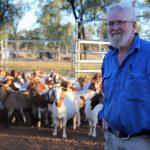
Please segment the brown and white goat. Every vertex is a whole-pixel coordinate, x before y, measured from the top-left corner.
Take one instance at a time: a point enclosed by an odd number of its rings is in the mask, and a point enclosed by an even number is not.
[[[90,127],[88,135],[92,137],[96,137],[96,126],[98,122],[98,113],[103,107],[102,102],[101,104],[103,97],[103,95],[101,94],[96,93],[92,98],[87,100],[86,103],[84,111],[85,111],[85,115],[89,123],[89,127]]]

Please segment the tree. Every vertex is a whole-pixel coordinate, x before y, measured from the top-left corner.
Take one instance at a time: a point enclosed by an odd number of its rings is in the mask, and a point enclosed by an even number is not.
[[[78,27],[79,31],[78,32],[77,39],[84,39],[85,41],[86,37],[84,25],[83,23],[87,21],[91,21],[96,19],[103,20],[103,15],[105,11],[106,6],[107,6],[113,3],[119,2],[121,0],[112,0],[114,1],[108,0],[93,0],[67,0],[71,7],[70,8],[68,7],[69,11],[71,8],[75,20],[78,21]],[[84,45],[83,46],[84,51],[86,51],[88,46]],[[85,54],[85,60],[86,58],[86,52]],[[66,8],[66,7],[67,6],[63,7]]]
[[[92,20],[90,21],[97,19],[104,19],[102,18],[98,18],[103,16],[99,14],[103,14],[104,11],[105,13],[105,8],[106,6],[116,2],[119,2],[119,0],[110,1],[110,0],[101,1],[97,0],[93,1],[93,0],[68,0],[66,1],[70,4],[75,20],[79,22],[78,25],[78,29],[80,29],[81,27],[81,33],[80,31],[78,34],[78,39],[83,39],[87,38],[85,36],[84,25],[82,29],[81,26],[82,26],[82,22],[89,20],[88,21]]]
[[[145,0],[145,2],[150,4],[150,0]]]
[[[146,19],[148,19],[149,21],[150,17],[150,9],[147,10],[149,11],[145,11],[145,15]],[[148,6],[146,7],[150,8],[150,0],[145,0],[145,1]]]
[[[45,4],[42,9],[41,12],[41,14],[39,14],[39,18],[37,22],[38,22],[39,26],[40,26],[41,32],[43,35],[42,39],[46,39],[57,40],[55,39],[62,40],[69,40],[72,36],[73,31],[72,30],[73,27],[72,27],[71,23],[64,24],[61,22],[62,20],[61,8],[60,5],[59,0],[54,0],[56,1],[51,1]]]
[[[14,22],[16,16],[17,16],[21,6],[19,6],[19,7],[14,4],[14,0],[1,0],[0,3],[0,39],[8,38],[9,29],[13,26],[13,22]]]
[[[39,24],[39,32],[42,33],[38,36],[42,38],[40,39],[49,40],[69,40],[73,38],[73,25],[70,23],[69,22],[65,23],[62,22],[62,18],[64,14],[63,13],[61,10],[61,4],[62,4],[61,0],[55,0],[51,1],[47,1],[45,4],[41,5],[41,3],[38,3],[42,6],[41,11],[38,15],[39,19],[38,17],[37,23]],[[48,43],[46,46],[50,49],[53,47],[58,50],[58,53],[60,50],[60,46],[61,48],[61,49],[66,47],[66,43],[57,43],[53,42],[55,43]],[[59,60],[60,59],[59,54],[56,56]]]
[[[149,23],[150,15],[150,9],[149,11],[150,5],[150,0],[144,0],[144,4],[143,2],[139,2],[138,0],[138,2],[135,0],[133,0],[134,4],[133,2],[134,5],[133,5],[135,8],[135,10],[141,10],[137,12],[139,13],[136,14],[138,26],[137,25],[138,31],[137,29],[138,33],[142,34],[140,35],[144,37],[142,38],[149,39],[150,37],[150,35],[149,28],[148,28],[150,24],[149,25],[150,21]]]

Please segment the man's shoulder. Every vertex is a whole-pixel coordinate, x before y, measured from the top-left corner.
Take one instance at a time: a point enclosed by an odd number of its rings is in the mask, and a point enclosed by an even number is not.
[[[145,46],[150,46],[150,41],[149,40],[141,39],[140,40],[141,47],[142,45]]]
[[[141,52],[145,55],[149,56],[150,54],[150,41],[142,39],[140,41],[140,48],[142,51]]]

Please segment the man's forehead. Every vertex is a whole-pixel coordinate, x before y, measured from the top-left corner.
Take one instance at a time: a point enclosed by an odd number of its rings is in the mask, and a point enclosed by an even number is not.
[[[121,12],[117,11],[114,11],[114,12],[109,13],[107,17],[107,18],[108,21],[115,20],[113,21],[118,20],[127,20],[128,17],[126,13]]]

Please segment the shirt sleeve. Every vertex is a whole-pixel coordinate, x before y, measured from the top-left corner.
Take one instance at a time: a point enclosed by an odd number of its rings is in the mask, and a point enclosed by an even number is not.
[[[98,121],[101,122],[104,116],[104,105],[103,108],[99,111],[98,116]]]
[[[103,99],[103,108],[99,111],[99,113],[98,113],[98,120],[100,123],[104,117],[104,107],[105,107],[105,104]],[[101,70],[102,70],[102,91],[103,91],[103,73],[104,73],[104,63],[102,64],[102,67]],[[105,59],[105,58],[104,58]],[[104,62],[104,61],[103,62]]]

